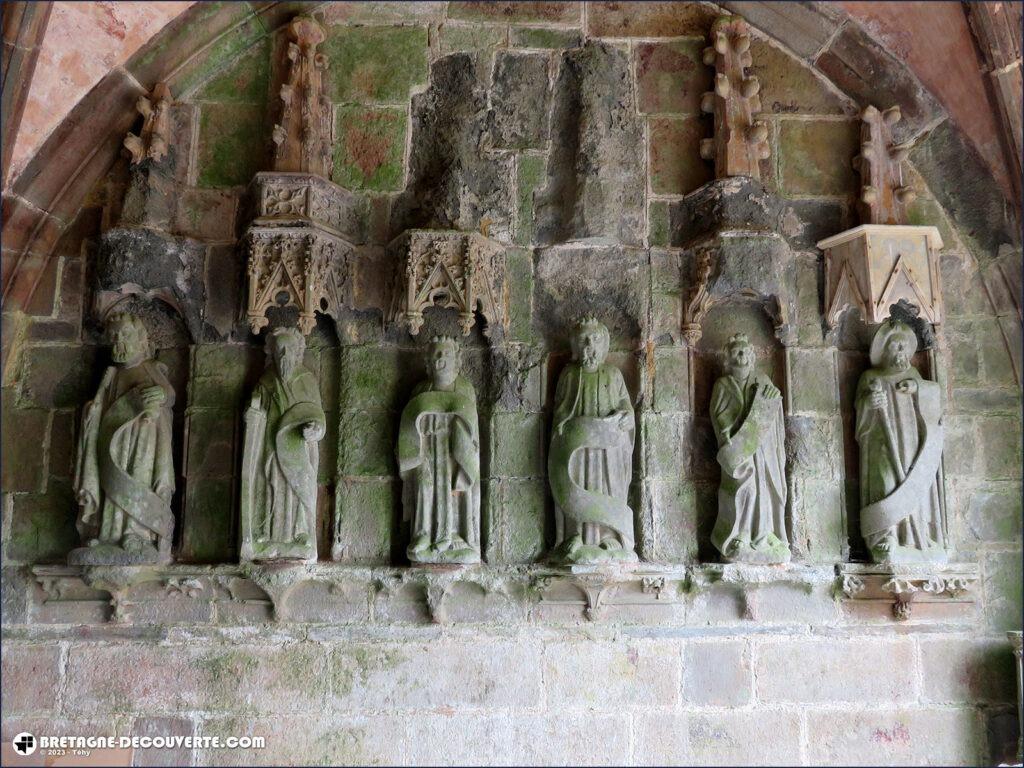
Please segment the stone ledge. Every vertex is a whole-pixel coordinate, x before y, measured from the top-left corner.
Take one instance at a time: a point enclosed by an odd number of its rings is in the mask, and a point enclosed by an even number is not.
[[[561,625],[591,621],[616,625],[677,626],[741,625],[754,622],[785,626],[831,626],[908,617],[911,599],[920,609],[914,619],[962,622],[972,617],[977,566],[957,565],[934,569],[896,569],[855,564],[760,566],[736,564],[691,565],[644,563],[608,568],[556,568],[543,565],[451,567],[364,567],[319,562],[305,565],[33,566],[28,590],[28,623],[40,625],[119,625],[126,628],[159,625],[400,625],[421,624]]]

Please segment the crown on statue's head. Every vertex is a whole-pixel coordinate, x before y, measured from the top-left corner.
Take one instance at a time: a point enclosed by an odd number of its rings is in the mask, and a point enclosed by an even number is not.
[[[435,335],[430,341],[430,346],[449,346],[456,349],[459,349],[459,342],[455,337],[448,335]]]
[[[727,346],[731,349],[737,347],[747,347],[751,346],[748,336],[744,333],[735,333],[730,339]]]
[[[607,334],[607,328],[595,315],[589,315],[582,318],[576,325],[576,331],[580,332],[588,330],[599,330]]]
[[[285,340],[292,341],[299,344],[304,348],[306,345],[306,340],[303,334],[297,328],[282,326],[273,329],[270,334],[271,338],[275,344],[279,344]]]

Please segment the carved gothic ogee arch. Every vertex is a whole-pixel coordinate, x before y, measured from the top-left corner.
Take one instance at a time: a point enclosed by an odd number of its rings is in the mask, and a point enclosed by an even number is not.
[[[287,23],[297,12],[316,12],[322,3],[254,2],[194,5],[161,30],[126,63],[111,70],[67,115],[19,176],[3,199],[2,299],[5,310],[25,309],[39,284],[62,233],[69,228],[89,191],[108,171],[122,149],[123,139],[137,118],[135,103],[159,82],[166,82],[175,96],[183,96],[199,85],[198,74],[208,54],[221,42],[239,38],[254,44]],[[822,3],[789,3],[785,9],[763,1],[722,2],[723,9],[742,15],[754,27],[787,48],[822,77],[859,104],[900,105],[905,116],[898,139],[901,143],[920,141],[910,157],[946,211],[984,257],[994,258],[1002,242],[1015,242],[1016,234],[1006,220],[1005,203],[994,185],[944,184],[950,176],[988,177],[982,158],[905,64],[890,53],[837,5]],[[864,71],[866,62],[872,63],[872,72]],[[249,48],[240,46],[236,58]]]

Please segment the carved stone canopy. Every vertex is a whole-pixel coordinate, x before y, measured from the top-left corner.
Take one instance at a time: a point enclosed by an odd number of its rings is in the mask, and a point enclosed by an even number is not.
[[[744,233],[721,233],[715,237],[704,242],[693,251],[689,296],[683,308],[682,332],[689,345],[696,345],[703,334],[702,325],[707,314],[715,304],[734,299],[749,300],[761,305],[772,320],[778,340],[786,347],[796,342],[796,263],[789,247],[781,237],[776,235],[752,235]]]
[[[943,244],[937,228],[928,226],[863,225],[821,241],[816,245],[825,252],[826,294],[826,323],[829,328],[835,328],[843,312],[852,307],[860,308],[865,322],[872,324],[880,323],[889,317],[891,305],[897,304],[901,299],[918,308],[923,319],[936,325],[942,322],[942,296],[939,274],[938,251]]]
[[[315,312],[321,312],[337,318],[342,306],[351,306],[351,267],[352,237],[345,232],[351,227],[348,214],[353,208],[352,193],[314,174],[269,172],[257,174],[252,185],[258,214],[249,227],[246,237],[249,253],[247,318],[253,333],[268,325],[267,310],[275,306],[293,306],[299,310],[298,326],[305,335],[315,327]]]
[[[478,233],[446,230],[409,230],[393,241],[389,250],[397,254],[395,277],[393,287],[391,316],[393,320],[407,322],[412,335],[418,334],[423,322],[423,309],[435,305],[458,310],[460,326],[464,335],[468,335],[474,323],[474,311],[478,308],[487,321],[487,334],[497,325],[506,330],[508,326],[504,249],[500,244]]]

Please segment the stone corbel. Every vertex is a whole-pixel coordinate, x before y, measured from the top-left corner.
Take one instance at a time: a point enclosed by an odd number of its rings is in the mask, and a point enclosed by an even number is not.
[[[145,119],[139,136],[129,132],[123,143],[130,153],[132,165],[137,164],[147,159],[158,163],[168,154],[170,138],[170,112],[173,101],[169,87],[163,82],[156,84],[149,96],[141,96],[136,103],[137,110]]]
[[[487,322],[484,332],[490,336],[498,326],[503,334],[508,328],[507,294],[504,247],[479,233],[445,230],[409,230],[394,241],[389,249],[397,255],[397,268],[393,283],[391,321],[407,323],[411,334],[417,336],[422,326],[425,308],[433,306],[456,309],[463,334],[468,336],[475,321],[475,311],[479,310]]]
[[[837,565],[837,590],[844,601],[862,601],[889,604],[892,617],[899,622],[912,618],[914,604],[973,604],[978,581],[978,567],[974,564],[927,565],[915,566],[906,565],[854,564]]]

